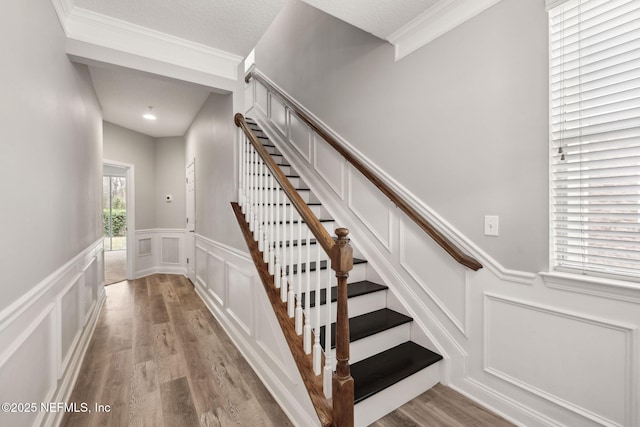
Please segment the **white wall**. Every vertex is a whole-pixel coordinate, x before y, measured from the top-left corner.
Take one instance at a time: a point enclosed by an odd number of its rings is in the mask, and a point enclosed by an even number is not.
[[[102,117],[87,68],[70,62],[65,53],[65,39],[51,2],[35,0],[6,3],[0,21],[0,48],[3,65],[0,69],[0,79],[3,83],[0,107],[0,190],[2,197],[0,221],[3,225],[0,249],[0,399],[4,402],[63,402],[68,396],[101,302],[103,277],[101,236],[102,174]],[[51,422],[59,414],[39,412],[18,414],[0,413],[0,424],[20,426]]]
[[[547,27],[543,1],[505,0],[483,13],[396,63],[391,45],[300,2],[290,2],[255,47],[257,67],[383,170],[508,268],[535,272],[546,268],[548,262],[547,155]],[[500,215],[500,237],[483,236],[483,221],[486,214]]]

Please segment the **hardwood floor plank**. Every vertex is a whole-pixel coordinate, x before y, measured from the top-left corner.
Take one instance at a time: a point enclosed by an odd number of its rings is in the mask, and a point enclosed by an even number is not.
[[[192,398],[187,378],[183,377],[161,384],[160,389],[162,405],[162,410],[164,421],[164,425],[168,426],[183,427],[190,427],[199,425],[199,419]]]
[[[156,372],[156,366],[154,361],[148,361],[134,365],[134,369],[133,376],[131,380],[131,388],[129,406],[129,426],[156,426],[164,424],[162,413],[159,409],[162,404],[159,384]]]
[[[156,324],[169,322],[170,320],[168,312],[166,306],[163,294],[159,293],[160,294],[155,294],[149,297],[150,310],[152,323]]]
[[[152,351],[155,360],[162,359],[178,353],[179,349],[179,344],[175,336],[175,332],[172,324],[168,322],[164,323],[152,325],[152,331],[154,339]]]

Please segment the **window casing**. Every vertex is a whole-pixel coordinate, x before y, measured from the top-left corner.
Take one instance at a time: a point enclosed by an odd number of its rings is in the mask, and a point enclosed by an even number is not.
[[[630,280],[640,280],[640,0],[569,0],[552,2],[549,6],[550,63],[551,217],[552,269],[592,275],[603,275]]]

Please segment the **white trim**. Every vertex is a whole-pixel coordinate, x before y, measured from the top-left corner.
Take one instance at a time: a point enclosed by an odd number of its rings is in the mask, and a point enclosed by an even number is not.
[[[103,159],[103,165],[114,166],[126,169],[127,190],[126,191],[126,223],[127,227],[126,236],[126,276],[127,280],[132,280],[136,278],[135,272],[136,268],[135,258],[138,253],[133,249],[137,247],[135,220],[135,166],[132,164],[118,161]]]
[[[387,40],[395,46],[395,60],[397,61],[481,13],[502,0],[443,0],[433,7],[428,9],[408,23],[388,36]]]
[[[484,293],[484,322],[483,345],[484,350],[483,361],[483,371],[489,374],[549,401],[574,413],[601,425],[618,426],[619,424],[583,407],[559,397],[552,393],[541,389],[518,378],[514,377],[490,365],[491,356],[489,338],[491,334],[489,321],[490,311],[488,301],[494,301],[554,316],[572,320],[620,332],[625,335],[626,348],[625,379],[625,394],[627,398],[624,404],[624,411],[625,425],[633,425],[633,420],[637,411],[633,397],[637,394],[637,382],[635,375],[637,370],[634,366],[637,358],[636,352],[638,337],[638,327],[635,325],[588,315],[541,304],[535,304],[515,298],[510,298],[490,293]]]
[[[74,6],[71,0],[52,0],[60,21],[68,39],[84,42],[97,46],[112,49],[145,58],[151,59],[216,76],[236,81],[238,65],[242,62],[243,58],[237,55],[218,49],[167,34],[92,11]]]
[[[615,279],[557,272],[543,272],[539,273],[547,287],[562,290],[590,295],[640,304],[640,284]]]

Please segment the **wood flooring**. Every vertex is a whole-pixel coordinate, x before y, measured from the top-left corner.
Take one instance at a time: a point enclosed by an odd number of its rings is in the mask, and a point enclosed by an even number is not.
[[[70,400],[77,403],[79,409],[84,402],[92,412],[70,412],[65,415],[61,426],[151,426],[155,427],[228,426],[292,426],[288,418],[196,294],[190,281],[182,276],[160,274],[141,279],[119,283],[106,288],[107,296]],[[103,405],[103,412],[96,410],[96,404]]]
[[[107,296],[70,399],[80,409],[84,403],[90,412],[67,412],[61,426],[151,426],[155,427],[266,426],[286,427],[293,425],[197,295],[190,281],[183,276],[158,274],[132,281],[125,281],[106,288]],[[447,426],[502,427],[512,425],[445,386],[437,386],[376,422],[374,427]]]

